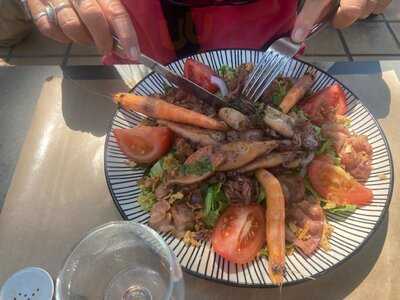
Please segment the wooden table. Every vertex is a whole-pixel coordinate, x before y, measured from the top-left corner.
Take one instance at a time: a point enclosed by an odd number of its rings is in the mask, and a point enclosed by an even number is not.
[[[105,180],[103,162],[104,139],[115,108],[109,99],[90,94],[87,89],[93,89],[105,94],[128,90],[123,82],[115,77],[115,73],[100,67],[78,68],[68,70],[68,79],[60,73],[57,77],[49,77],[44,83],[35,110],[0,217],[0,285],[13,273],[21,268],[34,265],[44,267],[55,278],[71,248],[89,230],[95,226],[114,220],[119,220],[120,216],[112,201]],[[207,281],[185,274],[186,299],[331,299],[398,299],[400,294],[400,261],[399,257],[400,241],[399,187],[395,184],[391,207],[377,231],[360,252],[335,270],[315,280],[282,289],[264,289],[236,288]],[[342,63],[333,65],[330,70],[359,96],[379,121],[386,134],[394,157],[395,177],[399,174],[400,135],[399,131],[400,101],[400,62],[379,63]],[[76,80],[69,80],[72,75]]]

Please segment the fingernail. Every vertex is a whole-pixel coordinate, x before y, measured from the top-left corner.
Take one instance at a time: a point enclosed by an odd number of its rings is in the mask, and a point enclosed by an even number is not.
[[[306,47],[305,43],[301,43],[300,49],[298,51],[295,55],[296,58],[299,58],[304,54]]]
[[[129,50],[129,58],[132,60],[137,60],[138,58],[138,51],[136,47],[131,47]]]
[[[298,42],[299,43],[304,41],[306,37],[307,33],[306,32],[303,28],[299,28],[295,30],[292,35],[292,38],[294,42]]]

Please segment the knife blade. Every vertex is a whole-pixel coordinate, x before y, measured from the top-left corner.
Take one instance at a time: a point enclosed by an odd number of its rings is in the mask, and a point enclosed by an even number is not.
[[[143,54],[139,54],[139,62],[146,66],[156,73],[161,75],[165,77],[169,81],[179,87],[212,105],[215,105],[219,107],[224,106],[231,106],[228,102],[219,97],[198,85],[192,81],[184,77],[179,75],[172,71],[168,68],[149,57]]]
[[[230,107],[235,109],[245,114],[254,113],[255,111],[254,105],[245,99],[241,97],[234,99],[230,101],[226,101],[214,94],[203,88],[199,85],[188,79],[174,72],[167,67],[163,65],[151,58],[142,53],[139,54],[138,62],[150,68],[154,72],[162,76],[175,85],[192,94],[198,98],[207,102],[208,104],[217,106],[218,107]],[[119,41],[118,37],[113,34],[114,48],[115,51],[122,51],[124,50]]]
[[[151,58],[142,53],[140,53],[138,61],[149,68],[154,72],[164,77],[169,81],[175,85],[212,105],[216,105],[218,107],[224,107],[229,106],[238,109],[234,104],[229,103],[221,98],[198,85],[192,81],[184,77],[177,74],[165,66]],[[116,37],[113,33],[114,49],[122,51],[124,50],[117,36]]]

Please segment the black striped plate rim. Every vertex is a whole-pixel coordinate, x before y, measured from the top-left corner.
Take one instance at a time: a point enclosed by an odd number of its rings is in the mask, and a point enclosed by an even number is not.
[[[320,249],[311,257],[307,257],[298,252],[286,258],[286,266],[285,285],[296,284],[310,279],[314,279],[337,267],[358,252],[376,230],[383,218],[389,206],[392,194],[394,177],[392,159],[388,143],[381,127],[361,101],[345,86],[327,73],[307,63],[293,58],[284,66],[283,75],[298,78],[311,69],[316,70],[316,78],[312,90],[317,91],[337,81],[345,90],[349,110],[347,114],[352,119],[352,129],[358,133],[367,135],[373,149],[373,170],[369,179],[365,184],[374,192],[373,204],[356,210],[353,214],[346,218],[342,214],[328,213],[327,217],[334,230],[331,240],[332,249],[327,252]],[[212,251],[209,242],[204,242],[198,247],[185,245],[183,241],[165,233],[161,235],[174,252],[184,270],[200,277],[236,286],[255,287],[273,287],[267,272],[267,258],[258,258],[246,265],[239,265],[230,263]],[[126,164],[126,158],[119,149],[112,131],[115,128],[125,128],[134,126],[145,116],[120,108],[114,115],[106,140],[104,160],[106,180],[113,199],[122,217],[127,220],[132,220],[144,224],[148,224],[149,214],[141,209],[136,199],[140,191],[136,182],[143,176],[144,170],[139,168],[133,169]],[[262,52],[256,50],[236,49],[226,49],[205,52],[191,56],[216,70],[222,65],[228,65],[236,68],[240,63],[251,62],[255,63],[260,59]],[[135,93],[145,95],[162,92],[164,85],[169,83],[165,79],[157,74],[150,73],[131,90]],[[184,59],[170,63],[169,67],[176,72],[182,74]]]

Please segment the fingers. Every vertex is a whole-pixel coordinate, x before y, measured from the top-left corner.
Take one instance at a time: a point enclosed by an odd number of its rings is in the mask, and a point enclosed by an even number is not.
[[[375,7],[374,11],[372,12],[376,14],[381,14],[386,7],[391,3],[391,0],[379,0]]]
[[[330,3],[330,0],[306,0],[304,5],[302,9],[296,19],[292,33],[292,40],[298,43],[303,42],[312,28],[317,22],[323,13],[326,8]]]
[[[66,36],[73,41],[80,43],[88,43],[93,42],[87,30],[82,22],[74,10],[71,3],[70,7],[65,0],[51,0],[51,3],[55,9],[57,16],[59,26]]]
[[[126,57],[133,61],[137,61],[139,53],[138,41],[137,36],[130,18],[125,8],[119,0],[97,0],[103,10],[106,17],[108,21],[111,25],[113,31],[118,38],[125,52]]]
[[[35,23],[41,33],[46,36],[62,43],[68,43],[71,41],[61,30],[57,25],[49,21],[49,18],[45,15],[37,19]],[[33,17],[34,18],[39,14],[45,11],[45,7],[47,3],[40,0],[28,0],[28,5]]]
[[[36,24],[41,32],[45,35],[61,42],[68,42],[73,41],[83,43],[88,43],[94,41],[99,51],[104,54],[111,52],[113,46],[112,31],[118,37],[119,41],[125,52],[125,57],[137,62],[139,51],[137,36],[129,16],[126,10],[119,0],[71,0],[73,7],[69,7],[67,0],[27,0],[33,16],[42,13],[40,17],[35,20]],[[47,15],[44,14],[46,6],[48,1],[50,1],[57,14],[58,26],[50,21]]]
[[[390,4],[391,0],[341,0],[339,8],[332,22],[332,25],[337,28],[343,28],[348,26],[355,22],[356,20],[368,17],[372,13],[380,13]],[[313,25],[317,23],[318,19],[329,4],[330,0],[306,0],[303,8],[297,17],[295,23],[292,33],[292,39],[296,42],[303,42],[313,26]]]
[[[375,9],[378,0],[367,0],[363,14],[360,17],[360,19],[364,19],[368,17]]]
[[[109,53],[112,49],[112,40],[110,28],[99,4],[94,0],[72,0],[75,9],[81,19],[86,26],[92,37],[99,51],[104,54]]]
[[[343,0],[340,2],[340,6],[334,18],[332,23],[334,27],[339,28],[343,28],[348,26],[355,22],[358,19],[363,16],[366,10],[367,6],[367,0]]]

